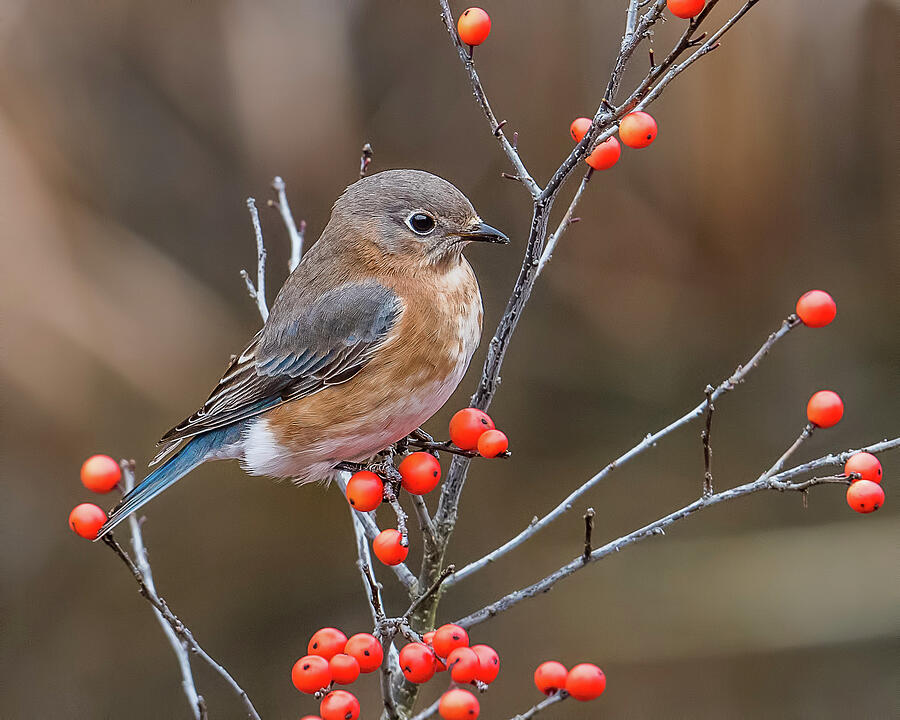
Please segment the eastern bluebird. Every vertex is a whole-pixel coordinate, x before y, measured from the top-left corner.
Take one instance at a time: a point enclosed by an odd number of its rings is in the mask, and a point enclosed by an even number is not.
[[[414,170],[391,170],[369,176],[348,187],[334,205],[331,217],[321,236],[286,281],[273,304],[268,320],[242,353],[234,359],[202,408],[161,437],[161,451],[150,465],[164,462],[123,498],[99,533],[100,537],[197,466],[213,459],[237,459],[250,474],[293,479],[298,483],[329,478],[339,462],[362,462],[413,432],[443,406],[461,380],[480,341],[483,309],[476,276],[461,251],[471,241],[509,243],[507,236],[482,221],[467,198],[452,184],[432,174]]]

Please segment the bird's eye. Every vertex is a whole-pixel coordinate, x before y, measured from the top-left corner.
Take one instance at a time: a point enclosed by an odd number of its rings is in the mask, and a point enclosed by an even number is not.
[[[417,234],[422,235],[426,235],[433,231],[436,225],[434,217],[424,212],[418,211],[411,214],[407,219],[406,224]]]

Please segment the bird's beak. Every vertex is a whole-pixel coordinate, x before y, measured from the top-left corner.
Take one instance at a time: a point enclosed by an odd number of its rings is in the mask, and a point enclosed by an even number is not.
[[[507,235],[493,227],[481,221],[466,231],[458,233],[461,238],[468,241],[478,241],[503,244],[509,244],[510,241]]]

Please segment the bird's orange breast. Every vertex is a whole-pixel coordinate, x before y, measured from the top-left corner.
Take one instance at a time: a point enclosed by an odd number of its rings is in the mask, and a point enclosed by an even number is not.
[[[460,257],[459,263],[447,269],[437,268],[410,276],[378,278],[396,292],[403,301],[404,309],[396,327],[361,371],[347,382],[274,408],[267,413],[268,428],[287,453],[296,455],[297,465],[321,464],[326,458],[335,461],[364,459],[410,433],[433,415],[447,400],[462,378],[480,339],[482,319],[482,302],[476,279],[467,261]]]

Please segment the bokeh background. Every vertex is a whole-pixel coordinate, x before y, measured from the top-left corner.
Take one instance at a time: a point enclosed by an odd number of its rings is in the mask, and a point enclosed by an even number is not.
[[[485,218],[514,237],[511,248],[472,248],[491,331],[515,277],[529,222],[529,198],[519,185],[499,179],[508,164],[488,132],[432,2],[1,0],[0,5],[0,169],[3,426],[2,440],[3,718],[188,718],[173,658],[151,613],[117,558],[69,533],[65,518],[73,504],[92,499],[77,480],[81,460],[96,451],[148,461],[158,435],[202,403],[231,353],[239,350],[260,324],[237,271],[256,259],[244,198],[258,197],[269,250],[272,294],[283,279],[288,245],[279,217],[264,204],[273,175],[284,175],[296,215],[316,238],[335,198],[356,176],[362,142],[375,146],[375,170],[410,166],[440,173],[465,190]],[[720,488],[752,479],[781,453],[803,426],[805,401],[817,388],[832,387],[846,398],[846,419],[802,448],[804,458],[897,435],[900,355],[896,196],[897,4],[887,1],[761,2],[714,53],[676,81],[653,108],[661,134],[648,151],[626,151],[615,170],[595,175],[573,226],[541,280],[513,343],[492,413],[513,440],[514,458],[473,466],[449,560],[463,564],[510,537],[623,450],[699,401],[706,382],[719,381],[750,354],[810,287],[828,288],[839,301],[838,319],[825,330],[793,332],[739,391],[720,400],[713,436],[716,484]],[[607,671],[610,687],[598,703],[555,706],[547,718],[896,718],[899,616],[896,485],[900,454],[884,456],[888,505],[873,517],[852,514],[839,487],[813,492],[804,510],[799,496],[759,495],[713,509],[593,567],[473,632],[504,657],[500,679],[482,700],[483,718],[507,718],[539,699],[530,677],[539,660],[595,661]],[[230,668],[267,718],[298,718],[317,705],[292,689],[288,672],[313,630],[330,623],[355,633],[371,626],[354,561],[346,503],[334,488],[280,486],[221,463],[205,466],[147,507],[145,530],[159,588],[207,649]],[[569,150],[568,122],[595,109],[620,38],[625,3],[489,1],[494,33],[475,58],[498,117],[506,119],[534,176],[544,182]],[[439,620],[450,621],[551,570],[580,552],[583,507],[595,507],[598,541],[616,537],[698,497],[703,470],[697,424],[615,473],[578,503],[569,517],[445,598]],[[240,708],[219,680],[198,663],[197,678],[214,718],[240,718]],[[458,395],[427,427],[438,436],[474,386],[483,348]],[[377,716],[377,680],[368,676],[358,687],[367,719]],[[658,52],[666,49],[682,23],[668,21],[653,40]],[[642,50],[624,88],[646,69]],[[404,608],[401,595],[388,589],[391,609]]]

